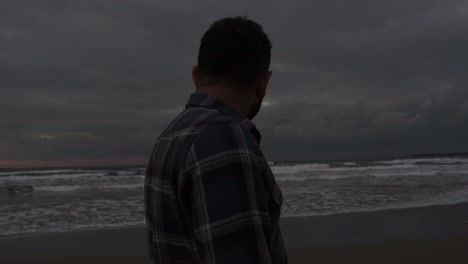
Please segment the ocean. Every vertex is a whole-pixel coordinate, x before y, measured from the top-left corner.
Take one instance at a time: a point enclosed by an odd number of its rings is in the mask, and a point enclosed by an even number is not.
[[[351,212],[427,206],[441,204],[454,204],[468,201],[468,156],[456,156],[454,157],[436,157],[393,159],[373,161],[274,163],[270,164],[278,184],[282,190],[284,198],[281,216],[303,216],[324,215]],[[0,169],[0,237],[13,236],[36,233],[140,225],[144,225],[143,184],[145,167],[104,167],[99,168],[35,169]]]

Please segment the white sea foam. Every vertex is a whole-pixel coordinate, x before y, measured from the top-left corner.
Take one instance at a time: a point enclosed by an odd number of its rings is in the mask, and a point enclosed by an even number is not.
[[[443,164],[464,163],[468,163],[468,158],[452,157],[454,158],[425,158],[405,159],[398,159],[378,162],[378,163],[387,164],[405,164],[426,163],[435,163]]]
[[[305,173],[319,173],[340,172],[344,173],[363,172],[369,172],[377,170],[391,171],[396,170],[404,170],[415,169],[420,168],[416,165],[410,164],[404,164],[382,165],[373,166],[351,167],[331,167],[327,164],[318,164],[314,163],[312,164],[301,164],[289,166],[273,166],[271,169],[275,175],[288,174],[301,175]]]
[[[343,162],[340,164],[347,166],[356,166],[358,165],[354,162]]]
[[[43,192],[71,192],[84,189],[88,189],[90,187],[88,186],[70,185],[66,185],[68,186],[37,186],[39,187],[34,186],[34,190],[36,191]]]
[[[341,167],[329,168],[323,171],[335,171],[333,172],[341,171],[345,172],[350,171],[362,171],[381,170],[385,170],[406,169],[411,169],[418,168],[418,166],[413,164],[396,164],[392,165],[383,165],[371,166],[351,167]]]
[[[72,173],[87,171],[85,170],[78,170],[70,169],[66,169],[64,170],[36,170],[26,171],[0,172],[0,176],[9,175],[19,175],[38,174],[42,174],[61,173],[67,173],[74,172]]]
[[[446,192],[433,197],[428,197],[424,200],[420,204],[426,205],[447,204],[452,204],[457,203],[464,202],[468,201],[468,187],[464,188],[463,188],[456,191]],[[412,204],[416,205],[419,203],[414,203]]]
[[[309,164],[298,164],[287,166],[283,165],[279,166],[272,166],[271,168],[273,172],[273,173],[288,174],[294,174],[303,172],[312,171],[323,170],[328,168],[331,166],[328,164],[316,163],[313,163]]]
[[[351,178],[376,177],[386,178],[387,177],[405,177],[416,176],[421,177],[441,175],[468,175],[468,164],[447,166],[435,165],[424,165],[420,166],[409,164],[404,165],[378,166],[345,168],[341,167],[335,168],[330,168],[321,170],[311,171],[300,173],[279,173],[275,174],[276,181],[294,181],[317,180],[335,180]]]
[[[5,181],[26,181],[36,180],[57,179],[66,179],[79,178],[94,177],[99,176],[103,176],[106,174],[100,173],[79,173],[75,174],[55,174],[36,176],[12,176],[2,177],[0,178],[0,182]]]
[[[449,173],[453,174],[457,174],[464,175],[468,176],[468,166],[466,166],[463,168],[450,170]]]
[[[402,194],[396,193],[382,193],[378,190],[373,191],[365,188],[350,189],[348,194],[339,193],[328,190],[324,191],[323,189],[311,190],[307,188],[291,191],[286,194],[283,206],[282,216],[301,216],[326,215],[339,213],[393,209],[421,207],[437,205],[447,205],[468,202],[468,184],[464,187],[454,190],[448,190],[444,192],[435,194],[430,192],[423,196],[409,196],[405,198],[399,197]],[[294,201],[289,201],[289,197],[294,197]],[[359,190],[365,191],[359,194]],[[300,199],[296,196],[305,197]]]
[[[117,185],[119,184],[113,185],[103,186],[103,188],[110,189],[128,189],[141,188],[143,187],[143,183],[139,183],[141,184],[123,184]]]
[[[44,232],[64,231],[81,229],[131,226],[144,224],[144,211],[142,197],[128,197],[130,198],[119,200],[100,199],[90,200],[83,200],[78,202],[62,204],[58,203],[50,203],[41,207],[26,207],[20,211],[16,209],[14,213],[4,212],[0,212],[0,225],[3,227],[0,230],[0,235],[5,236]],[[105,213],[102,213],[104,209]]]
[[[71,192],[80,190],[101,189],[128,189],[141,188],[143,187],[143,183],[139,183],[141,184],[123,184],[101,185],[71,185],[49,186],[34,186],[34,190],[36,191],[43,192]]]
[[[68,174],[55,174],[36,176],[25,176],[15,175],[3,177],[0,177],[0,184],[5,182],[12,183],[16,182],[33,181],[51,180],[70,179],[74,179],[97,178],[101,178],[120,177],[141,178],[145,176],[141,175],[128,173],[117,173],[117,175],[106,175],[108,174],[107,170],[102,172],[92,172]]]
[[[367,166],[334,167],[331,167],[327,164],[318,164],[314,163],[310,164],[301,164],[289,166],[272,166],[272,170],[275,176],[290,175],[303,177],[305,173],[306,175],[320,177],[320,175],[326,178],[330,175],[338,175],[330,178],[345,178],[366,175],[370,175],[379,177],[383,177],[395,175],[407,175],[411,176],[424,175],[434,175],[440,172],[460,174],[461,173],[468,173],[468,163],[450,163],[428,164],[416,164],[414,163],[400,163],[378,164]]]
[[[290,216],[328,214],[356,211],[368,211],[395,208],[413,207],[440,204],[450,204],[468,201],[468,171],[468,162],[452,161],[433,162],[435,159],[413,159],[409,160],[382,162],[315,163],[286,165],[278,164],[271,166],[284,195],[283,215]],[[0,235],[10,235],[40,232],[73,230],[84,228],[100,228],[144,224],[143,194],[139,189],[143,186],[143,175],[140,170],[124,170],[50,170],[48,175],[42,171],[37,175],[32,173],[28,175],[12,173],[4,174],[0,179],[0,188],[3,180],[8,179],[3,186],[6,194],[10,196],[9,186],[34,186],[33,192],[38,192],[33,201],[30,194],[18,194],[12,201],[21,201],[10,205],[8,199],[0,206]],[[54,195],[61,198],[50,200]]]
[[[70,225],[66,224],[58,226],[51,228],[46,228],[38,226],[29,226],[27,230],[19,228],[21,227],[16,228],[12,228],[4,231],[0,231],[0,235],[8,238],[21,237],[26,235],[30,235],[38,233],[53,232],[64,232],[86,230],[102,229],[107,228],[126,227],[141,226],[145,226],[145,220],[140,220],[138,221],[129,221],[114,223],[107,223],[103,222],[99,223],[100,222],[86,224]]]

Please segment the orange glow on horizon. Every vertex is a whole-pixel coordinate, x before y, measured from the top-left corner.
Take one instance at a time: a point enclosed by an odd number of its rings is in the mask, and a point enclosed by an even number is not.
[[[119,158],[111,159],[113,158],[101,159],[67,159],[45,160],[38,160],[34,159],[26,160],[0,160],[0,168],[10,168],[47,167],[71,167],[78,166],[76,167],[95,166],[111,166],[140,165],[144,166],[148,162],[148,158],[138,157],[131,157],[127,158]]]

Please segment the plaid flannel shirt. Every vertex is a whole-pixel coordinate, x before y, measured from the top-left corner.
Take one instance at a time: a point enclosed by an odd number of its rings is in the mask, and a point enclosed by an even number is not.
[[[279,221],[282,201],[282,194],[259,147],[260,135],[252,122],[220,100],[205,94],[196,93],[191,96],[186,108],[163,132],[157,140],[146,173],[144,191],[149,252],[151,264],[174,263],[225,264],[230,263],[254,264],[287,263],[287,258],[279,225]]]

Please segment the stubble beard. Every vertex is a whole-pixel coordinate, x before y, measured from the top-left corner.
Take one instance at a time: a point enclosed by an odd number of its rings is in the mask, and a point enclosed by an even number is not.
[[[248,117],[249,120],[251,120],[256,116],[260,109],[262,104],[262,99],[260,99],[256,104],[252,106],[249,112],[247,117]]]

